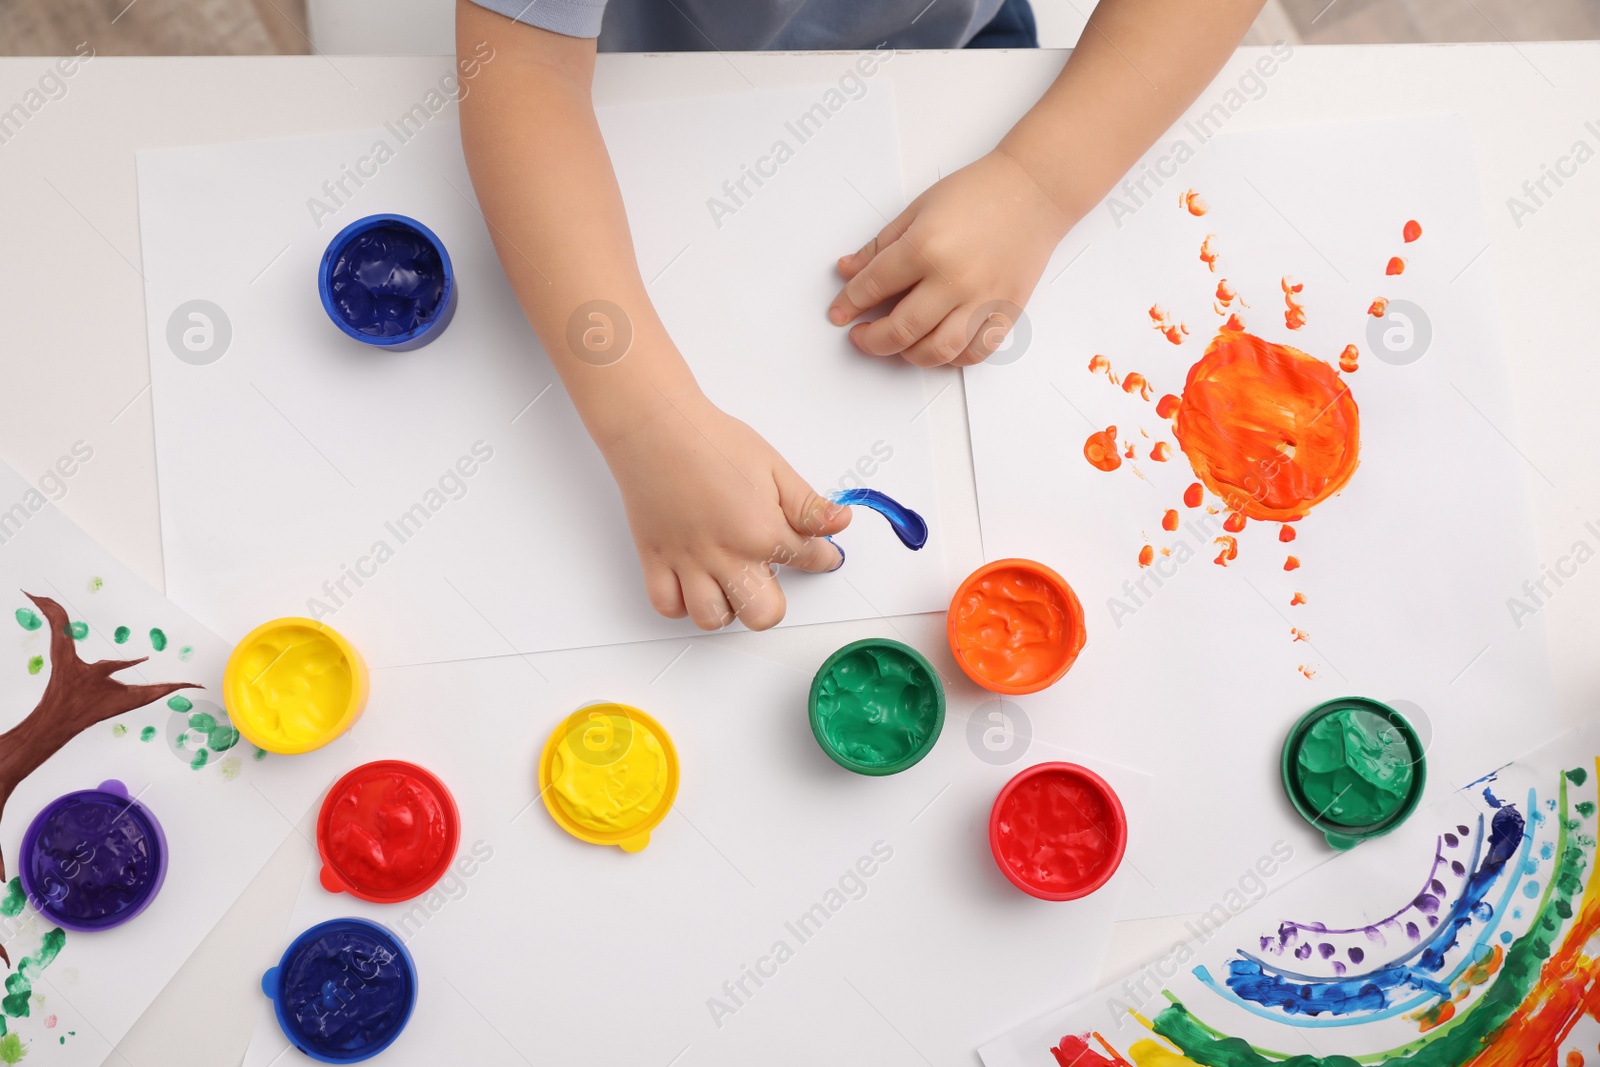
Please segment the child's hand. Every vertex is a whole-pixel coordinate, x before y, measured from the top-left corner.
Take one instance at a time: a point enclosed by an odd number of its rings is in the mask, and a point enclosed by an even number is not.
[[[829,321],[842,326],[878,304],[895,298],[891,313],[875,322],[857,324],[850,332],[851,341],[865,353],[882,356],[897,354],[917,366],[970,365],[982,361],[999,346],[1031,294],[1054,249],[1076,220],[1065,216],[1015,161],[998,149],[933,185],[862,249],[838,260],[838,269],[848,282],[829,308]]]
[[[752,631],[774,626],[785,615],[785,598],[774,573],[778,563],[813,572],[828,572],[843,564],[843,552],[823,538],[847,527],[851,511],[818,495],[761,436],[696,393],[688,398],[662,399],[661,409],[637,430],[610,443],[604,451],[623,496],[652,605],[665,617],[690,616],[702,630],[716,630],[738,617]]]

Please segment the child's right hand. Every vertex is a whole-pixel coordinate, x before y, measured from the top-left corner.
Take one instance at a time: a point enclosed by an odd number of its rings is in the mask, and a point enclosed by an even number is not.
[[[846,528],[851,511],[816,493],[763,437],[694,390],[671,398],[658,391],[659,407],[627,432],[602,443],[602,449],[622,493],[651,603],[660,614],[676,619],[688,615],[702,630],[716,630],[737,617],[752,630],[765,630],[783,619],[787,602],[774,572],[779,564],[813,572],[833,571],[843,563],[843,552],[824,538]]]

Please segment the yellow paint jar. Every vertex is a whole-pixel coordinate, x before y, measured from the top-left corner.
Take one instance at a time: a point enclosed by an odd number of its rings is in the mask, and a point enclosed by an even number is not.
[[[237,644],[227,661],[223,681],[223,701],[233,725],[247,741],[268,752],[297,755],[322,747],[346,732],[362,714],[368,694],[368,677],[364,663],[354,648],[330,626],[307,618],[289,617],[263,623]]]
[[[634,707],[604,701],[582,707],[567,717],[548,737],[538,765],[538,783],[544,803],[557,824],[573,836],[590,843],[617,846],[628,852],[637,852],[648,846],[650,833],[668,814],[677,793],[679,774],[678,758],[671,739],[657,721]]]

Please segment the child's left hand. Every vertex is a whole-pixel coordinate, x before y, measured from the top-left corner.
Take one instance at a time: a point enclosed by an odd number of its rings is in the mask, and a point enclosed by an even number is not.
[[[1076,221],[1061,211],[1015,160],[998,149],[934,184],[861,250],[840,258],[837,270],[849,281],[829,306],[829,321],[842,326],[884,301],[895,300],[889,314],[874,322],[857,324],[849,331],[852,342],[864,353],[881,356],[898,354],[917,366],[969,365],[983,361],[1000,345],[1033,290],[1057,244]]]

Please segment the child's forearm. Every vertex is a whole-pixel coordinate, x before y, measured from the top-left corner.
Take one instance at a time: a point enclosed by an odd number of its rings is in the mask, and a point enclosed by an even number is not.
[[[1261,8],[1264,0],[1101,0],[1059,78],[1002,141],[998,149],[1021,165],[1067,219],[1075,220],[1085,215],[1192,102],[1222,67]]]
[[[605,448],[698,390],[691,372],[671,342],[648,297],[637,265],[623,202],[593,110],[591,92],[596,43],[522,25],[463,0],[457,0],[457,43],[463,57],[486,41],[494,48],[495,62],[483,65],[461,103],[462,141],[474,188],[505,272],[522,307],[596,442]],[[589,331],[594,347],[569,344],[569,324],[582,305],[603,300],[621,309],[627,323],[584,317],[577,334]],[[605,331],[631,329],[633,338],[625,360],[611,364]]]

